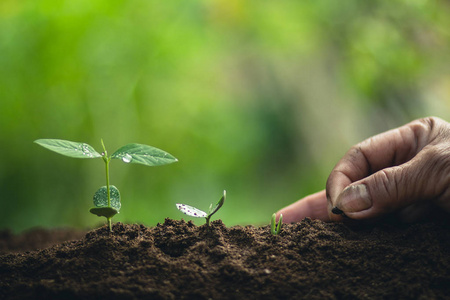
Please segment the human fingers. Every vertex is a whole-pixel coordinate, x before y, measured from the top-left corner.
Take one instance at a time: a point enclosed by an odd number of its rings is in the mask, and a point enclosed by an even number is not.
[[[448,123],[436,118],[428,118],[413,122],[397,129],[374,137],[358,145],[358,151],[349,152],[338,164],[330,176],[327,185],[329,208],[336,213],[344,212],[346,216],[356,219],[370,218],[394,211],[422,200],[433,200],[447,206],[450,211],[448,186],[450,182],[450,145],[449,141],[450,131]]]
[[[325,221],[330,221],[327,206],[327,200],[325,190],[316,193],[305,197],[282,209],[277,212],[277,220],[280,214],[283,214],[283,222],[288,223],[297,222],[302,220],[306,217],[313,219],[319,219]]]

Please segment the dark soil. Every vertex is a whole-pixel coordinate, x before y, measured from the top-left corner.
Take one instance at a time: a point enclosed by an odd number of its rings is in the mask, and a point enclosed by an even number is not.
[[[409,225],[383,224],[352,227],[339,223],[325,223],[308,219],[296,224],[285,225],[278,236],[271,235],[269,227],[237,226],[228,228],[220,221],[212,222],[211,227],[197,226],[190,222],[166,219],[164,223],[151,228],[140,225],[113,224],[113,234],[105,227],[88,232],[81,238],[55,245],[45,249],[19,253],[4,253],[12,250],[19,251],[18,247],[12,248],[3,245],[17,238],[7,234],[2,235],[0,263],[0,299],[302,299],[437,299],[450,298],[450,222],[444,221],[413,224]]]
[[[86,233],[86,231],[67,228],[63,229],[54,229],[50,230],[42,228],[38,228],[24,232],[19,235],[14,235],[11,231],[7,230],[0,231],[0,255],[6,253],[32,251],[38,249],[48,248],[49,247],[66,241],[79,239],[83,238]]]

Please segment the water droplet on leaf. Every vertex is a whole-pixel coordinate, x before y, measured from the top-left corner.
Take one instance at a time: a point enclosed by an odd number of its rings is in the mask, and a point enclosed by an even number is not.
[[[88,157],[93,157],[93,155],[89,148],[89,145],[84,143],[82,145],[81,143],[80,149],[76,149],[74,150],[78,150],[76,151],[81,150],[82,154]]]
[[[132,160],[132,156],[128,154],[126,154],[122,157],[122,161],[126,163],[130,163]]]

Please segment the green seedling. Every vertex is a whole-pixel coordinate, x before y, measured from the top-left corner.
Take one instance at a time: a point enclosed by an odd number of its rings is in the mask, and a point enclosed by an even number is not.
[[[276,235],[280,233],[282,226],[282,222],[283,216],[281,213],[278,221],[278,225],[277,223],[276,220],[276,216],[275,212],[272,216],[271,221],[271,233],[274,235]]]
[[[206,223],[208,227],[210,224],[210,220],[211,216],[217,212],[222,206],[223,205],[226,198],[226,192],[224,189],[223,194],[223,195],[219,201],[218,201],[214,207],[213,208],[213,204],[211,204],[207,213],[194,207],[188,205],[182,204],[176,204],[177,209],[189,216],[201,218],[206,218]]]
[[[97,190],[93,197],[94,207],[90,209],[91,213],[101,217],[106,217],[110,231],[112,231],[111,223],[111,219],[114,215],[118,214],[121,207],[120,196],[120,192],[114,185],[110,185],[109,174],[109,164],[112,159],[118,159],[126,163],[134,163],[149,166],[158,166],[172,163],[178,161],[175,157],[168,153],[157,148],[146,145],[132,143],[122,147],[109,156],[102,139],[101,143],[104,151],[100,154],[91,146],[85,143],[81,143],[64,140],[54,139],[39,139],[34,142],[47,149],[66,156],[76,158],[102,158],[105,164],[106,174],[106,185]]]

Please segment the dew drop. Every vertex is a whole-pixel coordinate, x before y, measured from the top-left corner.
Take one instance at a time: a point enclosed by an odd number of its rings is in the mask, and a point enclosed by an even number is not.
[[[128,154],[126,154],[122,157],[122,161],[126,163],[130,163],[132,160],[132,156]]]
[[[93,157],[93,156],[90,150],[88,145],[86,144],[82,144],[81,146],[81,150],[82,154],[89,157]]]

